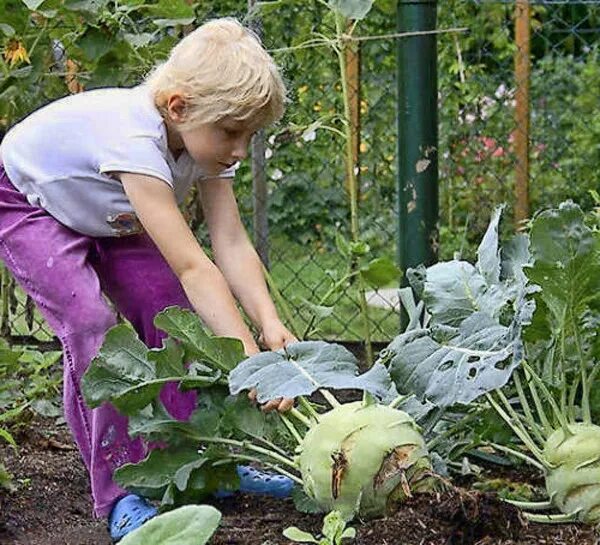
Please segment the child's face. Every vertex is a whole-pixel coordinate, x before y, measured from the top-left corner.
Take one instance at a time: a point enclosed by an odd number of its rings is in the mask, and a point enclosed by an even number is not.
[[[189,154],[204,171],[208,175],[217,175],[221,172],[247,156],[249,146],[252,136],[260,127],[258,122],[239,121],[229,118],[225,118],[216,122],[204,124],[192,129],[179,132],[182,142]]]

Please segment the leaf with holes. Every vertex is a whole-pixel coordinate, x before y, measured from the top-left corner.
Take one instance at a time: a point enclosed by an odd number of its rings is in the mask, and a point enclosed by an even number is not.
[[[415,393],[419,397],[430,402],[439,407],[447,407],[458,403],[468,404],[483,394],[503,386],[509,379],[513,370],[519,363],[519,359],[514,358],[513,353],[521,353],[519,335],[515,333],[516,329],[499,324],[487,315],[482,313],[475,313],[464,321],[458,329],[456,335],[449,340],[436,338],[435,329],[424,329],[408,332],[397,337],[388,347],[389,368],[392,378],[401,394]]]
[[[410,269],[407,275],[415,291],[423,298],[428,312],[432,317],[432,323],[458,327],[464,319],[476,312],[484,313],[494,318],[498,318],[506,308],[508,303],[515,299],[524,282],[517,283],[513,276],[501,279],[501,263],[498,239],[498,226],[502,209],[498,208],[494,213],[487,230],[478,249],[478,260],[475,266],[465,261],[456,260],[439,263],[428,268]]]
[[[386,399],[394,394],[394,389],[384,365],[376,365],[362,375],[358,375],[358,363],[354,355],[340,345],[319,341],[307,341],[291,344],[286,349],[273,352],[267,352],[255,355],[245,360],[230,373],[229,380],[231,393],[236,394],[243,390],[256,388],[258,401],[262,403],[266,401],[283,397],[293,398],[302,395],[309,395],[321,388],[357,389],[369,392],[379,399]]]

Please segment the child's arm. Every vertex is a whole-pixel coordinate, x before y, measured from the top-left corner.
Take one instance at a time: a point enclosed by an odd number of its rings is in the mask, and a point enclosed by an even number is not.
[[[120,178],[126,193],[140,221],[178,278],[192,306],[214,334],[235,337],[241,340],[248,355],[258,352],[258,348],[249,330],[239,312],[227,283],[221,272],[206,255],[198,243],[178,208],[172,189],[164,181],[148,176],[129,173],[120,173]]]
[[[260,260],[251,242],[241,221],[237,204],[230,179],[216,178],[199,181],[200,198],[212,245],[215,262],[225,277],[233,293],[253,322],[261,330],[261,338],[267,348],[275,350],[296,339],[281,322],[267,288]]]

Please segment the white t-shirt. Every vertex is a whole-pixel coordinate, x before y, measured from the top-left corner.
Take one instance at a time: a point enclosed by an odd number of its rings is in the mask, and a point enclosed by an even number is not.
[[[78,232],[95,237],[129,235],[140,231],[139,224],[121,183],[110,175],[111,172],[122,171],[149,175],[160,179],[173,188],[177,200],[180,204],[193,183],[203,177],[202,171],[185,150],[176,160],[168,149],[166,127],[145,84],[131,88],[111,88],[88,91],[60,99],[36,111],[12,128],[6,135],[0,147],[0,154],[7,174],[14,185],[25,195],[31,204],[42,207],[60,222]],[[219,177],[234,177],[235,166],[222,172]]]

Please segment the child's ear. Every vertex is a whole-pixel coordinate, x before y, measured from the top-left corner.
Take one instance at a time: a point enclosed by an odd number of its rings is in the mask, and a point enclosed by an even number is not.
[[[186,117],[187,111],[187,102],[183,95],[177,92],[171,94],[167,100],[166,106],[167,108],[167,112],[171,120],[175,123],[180,123],[184,122]]]

